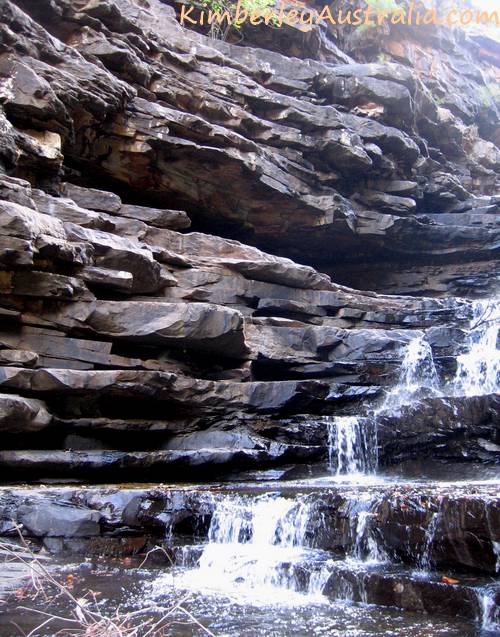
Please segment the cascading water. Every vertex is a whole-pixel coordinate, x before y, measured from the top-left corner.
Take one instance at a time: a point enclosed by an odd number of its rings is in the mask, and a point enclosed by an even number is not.
[[[457,357],[457,370],[455,378],[446,385],[441,382],[434,361],[432,349],[424,333],[420,333],[408,342],[401,364],[398,382],[387,392],[383,401],[368,417],[350,416],[334,417],[328,420],[329,467],[331,472],[340,475],[356,475],[376,472],[377,465],[377,417],[382,412],[398,412],[400,408],[427,396],[470,396],[494,393],[500,390],[500,351],[497,346],[500,321],[500,299],[472,303],[472,315],[465,352]]]
[[[379,497],[364,494],[359,496],[352,502],[350,510],[350,515],[354,538],[355,538],[351,560],[357,562],[361,562],[365,564],[379,564],[384,563],[387,559],[387,555],[371,531],[371,522],[377,515],[377,509],[380,502]]]
[[[434,512],[425,531],[425,540],[423,549],[421,554],[417,560],[421,575],[425,575],[430,571],[432,564],[431,552],[437,530],[441,521],[442,514],[440,510]]]
[[[401,406],[406,405],[424,395],[437,395],[439,391],[440,381],[434,362],[432,350],[424,334],[420,334],[408,342],[401,364],[399,379],[395,386],[388,392],[377,412],[389,410],[397,411]]]
[[[498,392],[500,388],[500,349],[498,349],[498,336],[500,325],[500,299],[485,301],[476,301],[473,305],[473,317],[471,322],[466,352],[456,358],[458,363],[456,375],[449,387],[450,393],[457,396],[466,396],[481,395]]]
[[[378,463],[377,418],[380,413],[388,410],[397,411],[401,406],[408,404],[422,395],[439,395],[439,377],[434,362],[431,348],[424,334],[420,333],[409,341],[402,360],[398,382],[386,395],[383,401],[372,413],[370,417],[348,416],[331,417],[327,421],[330,471],[338,476],[359,476],[359,474],[371,474],[376,471]]]
[[[377,418],[382,412],[399,411],[401,407],[429,396],[485,394],[498,389],[499,353],[496,349],[500,303],[475,304],[467,351],[459,357],[456,378],[446,386],[441,383],[426,334],[419,331],[408,343],[402,359],[398,381],[375,410],[366,416],[342,416],[327,418],[330,472],[346,482],[352,479],[346,507],[340,512],[322,507],[321,500],[302,493],[287,497],[274,493],[262,495],[233,493],[217,499],[205,545],[192,547],[192,556],[174,583],[180,588],[227,599],[241,606],[296,606],[327,603],[327,598],[348,602],[369,601],[368,588],[377,585],[377,576],[397,593],[405,591],[404,577],[420,580],[415,591],[426,582],[436,583],[436,573],[432,572],[437,554],[436,543],[444,521],[441,505],[427,518],[424,538],[414,552],[413,570],[397,562],[397,551],[383,544],[378,528],[384,512],[387,484],[367,478],[368,486],[361,488],[360,474],[373,474],[377,468]],[[477,600],[477,619],[488,634],[498,631],[497,589],[478,585],[474,590]],[[350,538],[343,550],[331,552],[314,548],[315,540],[333,521],[342,528],[338,535]],[[332,546],[336,546],[336,533],[334,529]]]
[[[182,584],[190,589],[199,588],[236,598],[268,603],[304,601],[305,595],[309,599],[319,596],[327,574],[321,568],[313,569],[308,583],[304,586],[300,579],[300,566],[317,560],[318,554],[308,546],[307,535],[311,514],[310,506],[306,498],[289,499],[271,494],[255,497],[233,496],[221,499],[216,506],[208,533],[208,542],[204,547],[197,569],[189,571],[182,576]],[[299,596],[293,594],[306,590]]]
[[[500,632],[500,608],[495,600],[495,591],[487,587],[486,589],[479,593],[479,602],[481,610],[481,628],[489,634],[494,634],[498,635]]]
[[[343,416],[328,420],[327,425],[328,429],[329,461],[330,471],[334,471],[334,460],[336,460],[336,475],[347,475],[373,473],[376,469],[377,463],[377,448],[376,429],[372,422],[355,416]]]

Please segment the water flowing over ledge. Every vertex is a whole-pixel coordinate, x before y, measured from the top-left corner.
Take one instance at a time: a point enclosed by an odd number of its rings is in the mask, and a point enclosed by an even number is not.
[[[224,496],[216,502],[205,546],[184,549],[181,561],[184,569],[176,583],[183,588],[207,595],[221,595],[236,604],[266,606],[325,604],[332,599],[346,603],[358,602],[403,605],[405,596],[417,595],[421,608],[426,608],[432,598],[437,599],[436,589],[443,586],[436,569],[444,540],[443,533],[450,523],[440,495],[434,504],[422,493],[421,506],[426,515],[420,543],[411,556],[412,568],[405,567],[396,547],[387,544],[378,521],[387,502],[382,486],[379,492],[361,488],[344,500],[344,518],[327,515],[324,501],[309,495],[284,497],[276,493]],[[327,419],[330,471],[336,478],[352,484],[362,481],[363,474],[374,474],[373,484],[377,484],[377,420],[380,414],[399,411],[403,406],[424,397],[466,396],[490,393],[499,389],[499,354],[497,347],[500,302],[490,301],[475,303],[464,352],[459,356],[455,377],[447,382],[441,381],[425,334],[419,334],[408,343],[399,374],[399,380],[369,417],[341,416]],[[475,619],[485,631],[500,631],[498,604],[500,587],[485,583],[475,587],[450,588],[451,603],[464,606],[456,613]],[[350,539],[341,558],[325,551],[319,539],[328,527],[338,525],[341,519],[348,526]],[[171,576],[163,576],[152,586],[151,595],[160,597],[168,587]],[[500,543],[495,539],[490,545],[494,572],[499,573]],[[386,594],[384,603],[378,591],[378,586],[388,586],[393,595]],[[403,496],[402,509],[408,508]]]
[[[216,637],[347,637],[484,637],[498,632],[500,397],[498,390],[499,196],[498,104],[493,91],[500,66],[498,45],[488,35],[422,26],[417,31],[315,27],[307,37],[296,28],[239,30],[222,41],[210,37],[218,28],[181,29],[176,18],[183,4],[176,0],[3,0],[0,4],[0,358],[0,472],[8,483],[0,489],[0,534],[13,541],[18,523],[32,546],[51,554],[58,577],[74,576],[75,596],[85,596],[84,585],[102,592],[100,607],[188,602],[193,613]],[[3,564],[0,596],[11,598],[0,618],[0,637],[12,637],[12,619],[27,636],[33,629],[11,593],[21,575]],[[171,637],[193,637],[204,630],[175,614]]]

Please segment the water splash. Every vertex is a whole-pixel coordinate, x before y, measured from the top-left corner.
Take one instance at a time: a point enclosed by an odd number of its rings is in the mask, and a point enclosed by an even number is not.
[[[482,631],[493,634],[499,634],[500,630],[500,608],[495,597],[496,592],[494,588],[486,588],[480,590],[478,593],[478,599],[480,610],[480,621]]]
[[[352,552],[351,561],[367,564],[381,564],[387,562],[387,555],[376,539],[372,532],[372,521],[376,518],[378,506],[380,503],[380,497],[363,494],[352,501],[350,508],[350,517],[355,522],[353,527],[354,540]]]
[[[399,378],[395,386],[387,393],[383,403],[378,411],[385,411],[390,409],[396,411],[401,407],[408,404],[424,395],[440,396],[440,380],[436,368],[431,347],[425,337],[424,332],[410,340],[406,347],[401,364]]]
[[[333,560],[328,560],[321,565],[319,569],[317,569],[311,573],[309,580],[307,592],[309,596],[320,599],[323,595],[323,592],[328,581],[332,573],[334,562]]]
[[[493,541],[492,544],[493,550],[496,558],[496,562],[495,569],[496,573],[500,574],[500,542],[496,541]]]
[[[398,382],[386,395],[384,400],[372,413],[370,418],[354,416],[338,416],[327,420],[329,465],[330,471],[338,476],[356,476],[375,473],[378,465],[378,451],[377,418],[380,413],[388,410],[395,411],[408,404],[421,395],[439,395],[439,378],[433,359],[432,350],[423,333],[419,333],[408,343],[402,360]]]
[[[498,335],[500,327],[500,299],[485,301],[476,301],[473,305],[473,317],[471,321],[467,347],[467,351],[457,358],[458,365],[456,375],[449,387],[449,393],[456,396],[468,396],[481,395],[498,392],[500,388],[500,351],[498,347]]]
[[[378,462],[377,432],[373,422],[366,418],[361,418],[354,416],[343,416],[330,419],[327,424],[328,428],[329,461],[330,471],[334,470],[334,460],[336,460],[336,475],[342,475],[366,474],[375,472]]]
[[[422,574],[426,575],[431,570],[432,564],[432,550],[438,528],[441,521],[442,511],[440,510],[434,512],[426,529],[423,549],[418,561],[419,567]]]
[[[308,498],[289,499],[271,494],[256,497],[229,496],[220,500],[216,506],[208,534],[208,542],[204,547],[197,568],[183,573],[178,581],[183,588],[213,592],[239,601],[246,600],[259,604],[291,604],[319,599],[328,575],[324,568],[310,568],[318,558],[317,553],[308,546],[308,530],[312,512]],[[308,581],[305,572],[310,572]]]

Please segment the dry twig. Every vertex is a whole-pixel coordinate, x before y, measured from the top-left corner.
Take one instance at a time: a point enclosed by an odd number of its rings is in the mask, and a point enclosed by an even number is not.
[[[37,555],[32,551],[22,534],[20,525],[14,525],[22,545],[6,542],[0,542],[0,557],[22,564],[29,570],[35,597],[43,596],[46,603],[61,596],[69,602],[72,609],[67,616],[57,614],[23,606],[17,606],[18,610],[28,611],[42,616],[44,620],[26,635],[14,622],[13,624],[24,637],[37,637],[44,628],[54,623],[65,625],[56,635],[68,637],[166,637],[166,630],[175,622],[172,617],[175,612],[180,612],[210,637],[216,637],[211,631],[197,620],[183,605],[188,599],[190,595],[185,595],[169,608],[152,604],[137,611],[121,612],[119,608],[109,617],[100,612],[95,592],[87,591],[83,597],[76,598],[67,586],[59,582],[44,564],[49,558]],[[154,550],[161,550],[169,557],[165,550],[160,547],[150,550],[141,565],[142,566]],[[47,589],[56,589],[57,595],[51,595]]]

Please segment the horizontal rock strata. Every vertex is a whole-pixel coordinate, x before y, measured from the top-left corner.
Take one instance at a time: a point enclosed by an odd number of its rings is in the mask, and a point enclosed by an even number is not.
[[[498,107],[494,88],[498,78],[498,47],[487,37],[441,29],[437,38],[434,26],[420,27],[419,33],[396,29],[377,39],[375,29],[317,27],[306,37],[293,27],[281,30],[247,29],[242,47],[178,26],[179,3],[149,0],[146,7],[131,0],[103,0],[76,7],[68,0],[33,2],[9,0],[3,4],[0,72],[8,87],[1,115],[5,132],[1,156],[6,168],[52,191],[56,189],[62,167],[68,165],[80,182],[104,183],[108,179],[134,200],[123,206],[115,195],[90,195],[69,184],[61,192],[81,207],[95,207],[94,223],[119,217],[133,221],[138,234],[145,223],[155,228],[186,228],[187,216],[171,208],[186,208],[199,228],[210,228],[315,265],[362,261],[364,274],[349,278],[351,285],[361,288],[371,263],[402,262],[400,269],[442,263],[460,288],[481,294],[484,263],[498,257],[498,199],[490,195],[499,184]],[[455,290],[453,284],[432,285],[436,295]],[[401,283],[387,276],[384,289],[401,290]],[[462,271],[467,261],[470,273],[468,282]],[[170,206],[157,205],[167,198]]]
[[[490,37],[423,27],[418,40],[395,29],[378,40],[370,30],[314,28],[307,38],[296,29],[247,29],[239,45],[178,25],[179,2],[108,0],[74,4],[68,0],[4,0],[0,10],[0,129],[0,427],[6,438],[0,462],[13,476],[82,475],[91,467],[96,477],[143,466],[184,479],[195,465],[200,475],[210,463],[227,468],[309,461],[326,455],[326,430],[321,418],[376,408],[386,388],[396,381],[408,342],[425,331],[442,382],[453,376],[472,309],[467,301],[448,298],[494,295],[497,289],[498,225],[498,106],[491,88],[498,77],[498,51]],[[430,407],[381,423],[381,461],[411,459],[417,447],[440,457],[495,461],[497,405],[488,400],[455,404],[469,426],[464,433],[454,412],[438,400],[438,426],[433,428]]]
[[[0,331],[0,404],[4,414],[0,426],[7,437],[0,461],[12,478],[73,475],[106,481],[131,472],[185,479],[194,470],[199,477],[230,469],[311,461],[326,455],[327,427],[318,415],[358,410],[362,401],[377,399],[384,387],[396,382],[408,342],[425,331],[443,380],[455,372],[455,355],[461,351],[471,307],[466,301],[379,295],[343,287],[312,268],[235,241],[195,232],[186,234],[131,218],[133,206],[121,217],[121,199],[110,192],[66,185],[63,198],[49,195],[16,178],[3,177],[5,199],[0,202],[1,235],[9,241],[2,253],[1,302],[5,318]],[[449,449],[442,457],[492,459],[488,446],[497,444],[493,415],[498,407],[473,409],[465,437],[460,433],[459,418],[443,404],[442,428],[436,430],[431,409],[411,416],[381,422],[380,458],[407,459],[418,448],[432,452],[445,442]],[[157,219],[160,211],[144,207],[140,218]],[[297,433],[285,431],[296,414]],[[27,447],[25,433],[33,432]],[[138,236],[135,223],[142,225]]]

